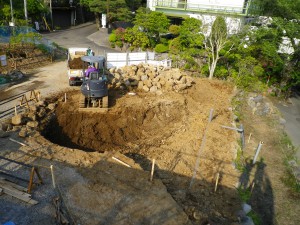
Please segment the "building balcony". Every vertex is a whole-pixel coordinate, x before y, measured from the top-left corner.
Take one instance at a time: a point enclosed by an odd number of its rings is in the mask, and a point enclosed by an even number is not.
[[[251,5],[251,0],[224,0],[220,1],[214,0],[215,1],[207,0],[152,0],[152,6],[156,11],[163,12],[169,15],[174,16],[178,15],[184,16],[191,13],[198,13],[219,14],[227,15],[246,16],[249,14],[249,10]]]

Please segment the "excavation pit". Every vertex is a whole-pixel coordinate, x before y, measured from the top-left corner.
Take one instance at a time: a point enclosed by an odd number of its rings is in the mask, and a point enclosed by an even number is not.
[[[105,154],[118,152],[132,159],[148,172],[151,168],[151,162],[155,158],[156,166],[155,177],[160,179],[177,203],[183,208],[187,208],[196,201],[198,210],[207,215],[214,210],[221,211],[227,218],[231,218],[237,208],[232,206],[239,206],[239,202],[232,188],[238,181],[238,173],[233,166],[238,135],[235,131],[220,127],[232,124],[233,116],[230,105],[233,94],[233,87],[224,82],[196,79],[195,85],[183,93],[170,92],[164,91],[162,95],[158,95],[151,93],[138,92],[134,95],[123,94],[119,92],[110,92],[109,101],[109,111],[105,113],[82,112],[78,110],[79,91],[67,92],[67,102],[64,101],[64,94],[60,97],[56,108],[55,115],[43,131],[43,135],[52,142],[69,148],[100,152]],[[191,190],[189,187],[195,168],[204,133],[206,133],[205,145],[200,154],[200,164]],[[212,194],[217,173],[220,173],[219,190],[217,194]],[[213,108],[213,120],[208,124],[210,112]],[[71,151],[70,157],[78,155],[78,151]],[[82,165],[88,160],[75,159]],[[188,189],[190,194],[184,194]],[[205,204],[213,201],[214,204]],[[69,150],[65,147],[64,152]]]
[[[56,109],[56,111],[42,133],[47,139],[56,144],[71,148],[78,148],[87,151],[95,151],[102,152],[107,151],[138,152],[142,149],[147,149],[152,146],[158,146],[184,123],[185,112],[185,104],[184,99],[178,100],[171,100],[167,98],[157,98],[155,95],[150,98],[146,95],[142,93],[134,96],[126,95],[119,99],[114,99],[115,96],[110,96],[111,101],[117,104],[106,113],[92,112],[82,112],[76,109],[76,101],[79,96],[78,92],[72,92],[67,95],[72,96],[67,103],[61,102]]]

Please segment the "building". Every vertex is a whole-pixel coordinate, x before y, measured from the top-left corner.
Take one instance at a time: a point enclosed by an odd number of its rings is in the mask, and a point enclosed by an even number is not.
[[[56,29],[65,28],[80,24],[90,20],[91,15],[94,16],[90,12],[80,5],[80,1],[78,0],[44,0],[47,5],[49,6],[50,12],[50,17],[49,19],[50,23],[49,25],[53,28],[51,29]]]
[[[250,14],[253,8],[252,1],[250,0],[147,0],[147,7],[153,11],[162,12],[171,17],[178,17],[185,18],[187,17],[200,19],[203,24],[204,33],[209,33],[210,28],[216,16],[220,15],[225,16],[228,27],[229,33],[236,33],[241,27],[244,24],[245,20]]]

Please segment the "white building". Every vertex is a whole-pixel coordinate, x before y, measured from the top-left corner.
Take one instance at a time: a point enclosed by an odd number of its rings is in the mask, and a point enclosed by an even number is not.
[[[191,17],[199,19],[202,21],[204,30],[205,33],[209,33],[210,28],[216,16],[220,15],[225,16],[228,27],[229,33],[236,33],[244,23],[245,19],[249,14],[251,7],[251,0],[147,0],[147,7],[154,11],[162,12],[169,16],[180,17]]]

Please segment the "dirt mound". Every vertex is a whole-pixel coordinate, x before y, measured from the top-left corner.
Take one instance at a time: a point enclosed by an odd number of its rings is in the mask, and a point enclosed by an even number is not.
[[[135,95],[129,95],[116,91],[110,91],[109,104],[110,109],[108,113],[96,113],[78,112],[79,91],[67,93],[68,98],[67,103],[59,102],[56,111],[56,115],[46,131],[53,130],[51,134],[46,132],[45,136],[55,143],[62,144],[69,141],[85,149],[103,152],[111,151],[116,152],[118,151],[132,158],[142,166],[145,170],[149,170],[149,161],[155,157],[158,169],[156,173],[167,187],[169,192],[177,202],[185,209],[186,213],[192,217],[196,209],[208,217],[225,224],[236,220],[234,213],[239,209],[239,201],[233,187],[238,181],[238,175],[233,165],[237,140],[237,135],[234,131],[222,128],[221,125],[231,126],[233,119],[230,105],[233,89],[230,85],[220,81],[211,81],[204,79],[196,79],[196,83],[192,88],[181,93],[165,92],[161,95],[139,92]],[[194,170],[197,157],[206,127],[207,131],[206,143],[200,154],[200,166],[193,186],[189,187]],[[221,173],[220,188],[217,194],[213,192],[216,173]],[[213,121],[207,127],[210,109],[213,109]]]
[[[74,58],[73,60],[69,61],[69,67],[73,69],[82,69],[83,62],[82,62],[81,58]]]

